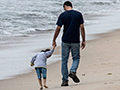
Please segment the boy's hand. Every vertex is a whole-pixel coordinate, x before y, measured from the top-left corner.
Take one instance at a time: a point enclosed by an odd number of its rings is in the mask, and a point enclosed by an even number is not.
[[[55,43],[52,47],[52,49],[55,49],[56,45]]]
[[[31,66],[34,66],[34,63],[31,63]]]

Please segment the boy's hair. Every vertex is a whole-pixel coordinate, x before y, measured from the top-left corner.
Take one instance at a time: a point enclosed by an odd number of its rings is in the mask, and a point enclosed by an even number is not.
[[[65,3],[64,1],[63,8],[65,5],[68,6],[73,7],[71,2],[70,1],[66,1]]]
[[[45,52],[50,51],[50,49],[46,49]]]
[[[51,50],[49,49],[44,49],[46,50],[41,50],[41,52],[46,52]]]

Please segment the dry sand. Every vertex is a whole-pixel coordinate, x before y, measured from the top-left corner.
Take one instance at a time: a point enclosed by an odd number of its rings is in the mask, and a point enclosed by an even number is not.
[[[113,32],[101,34],[96,35],[100,37],[99,39],[91,40],[86,42],[86,47],[85,49],[81,51],[81,60],[77,74],[81,81],[81,82],[77,84],[75,83],[69,78],[69,86],[67,87],[62,87],[60,86],[62,81],[61,80],[61,61],[59,61],[50,65],[48,65],[48,73],[47,84],[49,88],[44,90],[120,90],[120,76],[119,78],[120,72],[119,70],[120,66],[120,29]],[[38,83],[36,74],[34,70],[32,72],[28,74],[22,75],[17,76],[12,79],[2,80],[0,82],[0,90],[39,90],[39,85]],[[60,54],[60,47],[57,47],[54,53],[55,54]],[[70,69],[71,64],[72,60],[73,59],[69,58],[69,62],[68,64]]]

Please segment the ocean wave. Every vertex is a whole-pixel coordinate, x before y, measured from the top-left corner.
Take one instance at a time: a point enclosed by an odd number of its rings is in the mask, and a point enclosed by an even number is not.
[[[90,4],[95,5],[111,5],[113,3],[109,2],[93,2]]]
[[[16,37],[29,37],[31,35],[25,34],[16,34],[12,36]]]
[[[21,35],[21,34],[28,34],[29,33],[30,34],[30,33],[36,33],[37,32],[38,33],[39,32],[39,33],[42,33],[42,32],[49,32],[49,31],[53,31],[53,29],[50,29],[50,28],[29,28],[30,29],[22,30],[22,31],[20,31],[19,33],[22,33],[20,34]],[[18,35],[19,35],[19,34]]]
[[[35,29],[36,31],[43,32],[49,32],[54,30],[52,29],[46,29],[43,28],[39,29]]]
[[[85,24],[88,25],[94,24],[98,24],[99,22],[95,20],[96,21],[91,20],[93,21],[89,20],[91,21],[88,20],[85,20]]]
[[[61,1],[62,0],[51,0],[45,1],[41,0],[37,1],[32,1],[24,0],[27,2],[23,4],[24,3],[20,1],[15,3],[16,4],[7,8],[8,9],[4,8],[0,9],[2,12],[0,15],[0,21],[1,19],[0,28],[0,34],[6,35],[17,34],[24,34],[38,31],[41,32],[45,32],[54,29],[54,28],[56,25],[55,24],[60,13],[64,11],[62,5],[65,0]],[[79,10],[85,15],[88,14],[101,14],[108,11],[110,12],[115,9],[120,9],[120,8],[116,6],[120,6],[119,5],[120,0],[88,0],[90,1],[84,0],[81,1],[77,0],[71,0],[73,3],[74,9]],[[92,22],[86,21],[87,25],[90,24],[99,23],[97,22]],[[10,3],[6,3],[4,7],[5,7]],[[20,3],[20,6],[16,6],[19,5]],[[17,0],[12,0],[15,1]],[[7,0],[3,0],[5,1]],[[14,4],[13,2],[12,4]],[[117,4],[115,4],[116,2]],[[47,4],[47,8],[46,6]],[[38,3],[39,2],[41,3]]]
[[[0,31],[0,34],[3,35],[11,35],[11,32],[5,30],[1,30],[3,31]]]

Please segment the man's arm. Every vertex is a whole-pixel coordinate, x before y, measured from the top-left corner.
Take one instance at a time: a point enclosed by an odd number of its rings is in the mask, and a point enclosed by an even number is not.
[[[84,24],[81,24],[80,26],[82,38],[82,42],[81,47],[83,50],[85,47],[85,33]]]
[[[61,27],[59,26],[58,25],[54,34],[52,46],[54,46],[55,45],[56,47],[56,38],[58,37]]]

